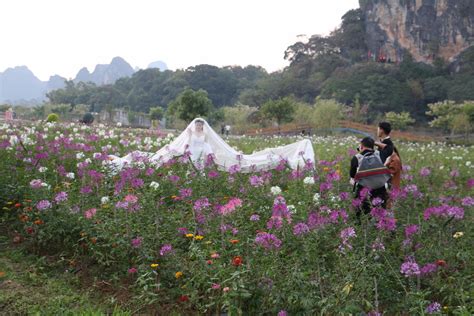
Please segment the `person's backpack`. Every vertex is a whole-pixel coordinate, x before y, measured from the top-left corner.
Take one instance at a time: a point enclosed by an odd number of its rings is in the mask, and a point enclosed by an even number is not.
[[[356,157],[358,160],[358,167],[357,172],[354,178],[357,183],[363,187],[366,187],[370,189],[377,189],[385,186],[391,177],[389,169],[382,163],[379,152],[369,152],[363,155],[361,154],[357,154]]]

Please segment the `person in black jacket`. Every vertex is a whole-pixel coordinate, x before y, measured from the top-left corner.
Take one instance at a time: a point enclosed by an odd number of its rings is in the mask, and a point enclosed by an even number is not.
[[[375,144],[378,148],[382,162],[384,165],[388,157],[390,157],[393,153],[394,145],[390,137],[391,130],[391,126],[390,123],[386,122],[381,122],[378,124],[377,135],[379,137],[380,141],[375,142]]]
[[[379,206],[385,208],[388,197],[387,191],[384,185],[380,188],[367,191],[367,189],[365,190],[368,194],[368,196],[363,198],[360,197],[361,193],[364,193],[364,189],[360,184],[356,183],[354,179],[358,170],[359,164],[359,160],[356,155],[351,158],[350,174],[351,182],[354,186],[355,198],[360,198],[361,202],[360,206],[356,210],[356,215],[359,222],[362,211],[366,214],[370,213],[372,205],[373,200],[377,198],[381,198],[382,202]],[[360,145],[357,149],[358,149],[360,155],[373,154],[375,153],[374,147],[376,142],[370,137],[366,137],[361,140]]]

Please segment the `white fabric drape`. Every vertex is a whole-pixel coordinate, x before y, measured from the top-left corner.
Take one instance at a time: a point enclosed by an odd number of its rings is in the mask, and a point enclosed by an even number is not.
[[[116,168],[120,169],[127,163],[144,158],[160,165],[174,157],[183,155],[186,152],[190,152],[191,161],[196,162],[205,160],[208,154],[214,154],[214,161],[221,170],[228,170],[232,166],[239,165],[240,172],[248,172],[273,169],[279,164],[282,159],[286,160],[292,169],[304,166],[306,162],[315,162],[314,150],[310,141],[306,139],[283,146],[273,148],[269,148],[247,155],[237,151],[226,143],[209,125],[204,119],[195,118],[174,141],[160,149],[155,154],[136,151],[124,157],[110,156],[111,162]],[[203,122],[203,128],[204,140],[196,135],[195,123],[197,119]]]

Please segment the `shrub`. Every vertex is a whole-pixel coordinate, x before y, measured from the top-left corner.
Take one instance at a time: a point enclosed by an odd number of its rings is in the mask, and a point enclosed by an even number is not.
[[[59,120],[59,118],[58,114],[54,113],[50,113],[52,114],[49,114],[47,118],[47,122],[58,122]]]

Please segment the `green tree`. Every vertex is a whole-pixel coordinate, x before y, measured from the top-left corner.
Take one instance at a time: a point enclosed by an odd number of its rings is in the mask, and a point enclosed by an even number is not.
[[[313,123],[316,128],[325,129],[331,129],[336,127],[339,121],[342,117],[343,109],[343,105],[335,100],[331,99],[317,99],[314,106],[315,109],[313,113],[312,120]]]
[[[453,124],[454,118],[462,112],[462,104],[457,104],[453,101],[443,101],[445,102],[440,102],[428,105],[430,110],[426,114],[435,118],[430,122],[430,126],[440,128],[447,132],[452,131]]]
[[[168,106],[169,115],[176,116],[180,119],[185,121],[189,121],[197,117],[207,117],[213,109],[212,101],[208,97],[207,92],[201,89],[197,91],[190,89],[186,89],[172,102]]]
[[[291,122],[293,119],[293,115],[295,111],[295,104],[294,100],[288,97],[284,97],[286,98],[282,98],[275,100],[270,100],[263,104],[261,108],[262,114],[268,119],[277,121],[278,126],[285,122]]]
[[[164,115],[164,110],[162,107],[158,106],[156,107],[151,107],[149,113],[151,121],[152,120],[158,120],[158,121],[162,119]]]
[[[393,112],[389,112],[385,114],[385,120],[391,123],[391,124],[394,129],[403,130],[407,128],[407,127],[415,122],[415,121],[416,120],[411,117],[409,112],[405,112],[397,113]]]

